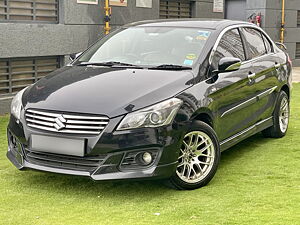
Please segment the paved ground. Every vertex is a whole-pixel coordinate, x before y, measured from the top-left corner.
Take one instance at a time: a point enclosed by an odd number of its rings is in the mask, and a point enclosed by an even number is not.
[[[293,67],[293,80],[292,78],[293,82],[300,82],[300,67]]]

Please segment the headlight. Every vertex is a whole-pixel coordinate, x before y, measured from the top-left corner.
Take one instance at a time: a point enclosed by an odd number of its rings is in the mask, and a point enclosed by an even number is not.
[[[136,128],[147,127],[157,127],[170,124],[174,118],[182,103],[182,100],[175,98],[173,98],[157,104],[137,111],[132,113],[127,114],[118,127],[117,130],[123,130]]]
[[[15,116],[18,120],[20,119],[20,115],[22,106],[22,96],[24,92],[27,88],[27,87],[23,89],[16,94],[12,101],[11,106],[11,114]]]

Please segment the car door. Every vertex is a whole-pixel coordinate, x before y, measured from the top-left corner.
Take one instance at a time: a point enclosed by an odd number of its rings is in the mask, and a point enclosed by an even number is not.
[[[243,38],[245,39],[246,47],[247,60],[251,60],[252,64],[251,69],[252,76],[250,77],[252,84],[252,89],[255,94],[257,98],[257,102],[253,106],[253,118],[255,118],[257,122],[269,118],[272,114],[275,104],[274,104],[276,97],[276,89],[278,85],[277,73],[280,68],[282,63],[275,53],[274,53],[272,44],[266,35],[259,30],[254,28],[248,27],[244,27],[242,30]]]
[[[254,103],[256,103],[255,92],[253,92],[252,83],[249,78],[252,74],[252,62],[248,62],[246,56],[244,43],[241,38],[240,30],[237,27],[224,33],[212,57],[211,63],[209,71],[211,77],[214,76],[212,71],[216,70],[218,68],[218,64],[221,58],[226,57],[233,57],[241,59],[242,63],[240,69],[236,71],[223,73],[219,74],[212,87],[213,90],[209,97],[212,98],[212,111],[216,114],[215,118],[214,127],[220,140],[221,141],[249,127],[254,124],[256,120],[253,116]]]

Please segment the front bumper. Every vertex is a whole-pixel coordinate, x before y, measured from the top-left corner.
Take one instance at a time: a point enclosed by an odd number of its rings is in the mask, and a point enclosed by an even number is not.
[[[21,164],[18,160],[15,154],[9,149],[7,153],[8,159],[19,169],[27,169],[25,168],[49,172],[72,175],[85,176],[92,178],[94,180],[118,180],[122,179],[155,178],[157,179],[162,178],[166,178],[172,175],[172,171],[174,171],[176,167],[176,162],[166,165],[154,166],[151,168],[145,170],[135,171],[121,171],[123,172],[117,171],[108,173],[98,174],[103,170],[110,169],[115,166],[109,165],[100,165],[95,172],[82,171],[76,170],[57,168],[48,166],[44,166],[36,164],[31,163],[25,160]]]
[[[32,134],[61,137],[61,134],[56,134],[49,132],[41,131],[29,128],[21,119],[18,123],[12,115],[7,129],[9,145],[7,155],[8,159],[19,169],[33,169],[43,171],[65,174],[87,176],[95,180],[109,180],[130,179],[145,178],[143,179],[154,178],[158,179],[170,177],[176,169],[178,152],[180,148],[181,133],[174,124],[167,127],[154,129],[155,128],[139,129],[135,130],[118,132],[114,131],[115,124],[123,118],[117,118],[111,121],[110,125],[98,136],[90,136],[80,137],[86,139],[86,153],[84,157],[63,155],[41,152],[32,151],[30,144],[30,138]],[[146,151],[151,153],[153,157],[153,162],[149,165],[138,165],[132,161],[132,156]],[[73,136],[73,138],[78,138],[78,136]]]

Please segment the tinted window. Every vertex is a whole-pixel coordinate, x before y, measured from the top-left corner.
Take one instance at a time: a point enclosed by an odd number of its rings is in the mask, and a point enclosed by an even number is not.
[[[269,40],[269,38],[268,40],[264,34],[263,37],[266,49],[267,53],[271,53],[273,50],[272,46]]]
[[[265,54],[266,52],[264,41],[263,41],[261,32],[255,29],[251,28],[243,28],[245,36],[248,46],[249,57],[250,59],[258,57]]]
[[[238,30],[236,29],[232,29],[224,34],[217,48],[212,61],[212,69],[214,70],[218,68],[218,64],[221,58],[226,57],[233,57],[241,59],[243,62],[245,59],[245,54],[243,44]]]

